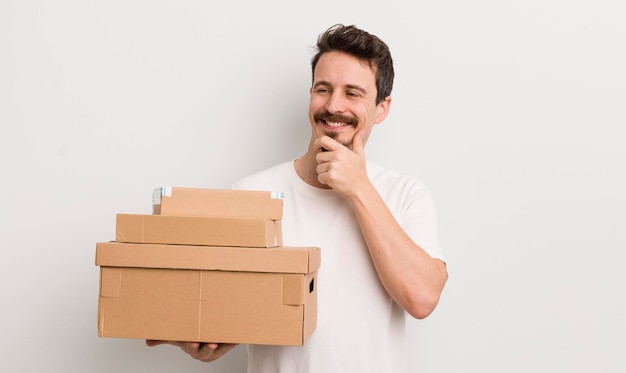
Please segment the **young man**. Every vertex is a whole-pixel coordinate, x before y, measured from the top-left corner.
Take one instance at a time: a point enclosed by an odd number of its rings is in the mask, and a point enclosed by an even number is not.
[[[389,112],[394,74],[392,58],[386,44],[378,38],[353,26],[335,25],[320,36],[317,44],[318,52],[312,60],[313,81],[310,93],[309,120],[312,130],[308,149],[302,157],[241,179],[234,185],[235,189],[284,191],[283,240],[285,246],[319,246],[322,250],[322,265],[318,272],[318,320],[316,330],[303,346],[282,346],[248,345],[248,372],[360,372],[406,372],[405,321],[407,313],[416,318],[425,318],[435,309],[447,279],[447,272],[438,240],[434,205],[428,190],[419,180],[384,170],[366,160],[364,147],[374,125],[382,122]],[[170,343],[180,347],[194,358],[205,361],[214,361],[236,345],[228,344],[164,342],[148,341],[148,345]]]

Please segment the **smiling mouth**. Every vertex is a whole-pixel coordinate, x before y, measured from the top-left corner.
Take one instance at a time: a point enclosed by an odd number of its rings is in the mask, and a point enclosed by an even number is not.
[[[333,122],[325,121],[325,124],[330,127],[336,128],[338,127],[342,127],[348,125],[344,122]]]
[[[358,121],[354,118],[346,117],[338,115],[333,115],[326,113],[318,113],[314,115],[314,121],[322,121],[327,127],[334,128],[339,128],[344,127],[350,125],[356,126]]]

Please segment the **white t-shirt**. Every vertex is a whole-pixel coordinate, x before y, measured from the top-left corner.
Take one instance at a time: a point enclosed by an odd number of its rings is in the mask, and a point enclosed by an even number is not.
[[[318,271],[318,316],[316,329],[303,346],[248,345],[248,373],[311,373],[356,372],[363,373],[406,372],[405,319],[407,314],[385,291],[376,273],[350,203],[330,189],[320,189],[307,184],[296,175],[293,160],[241,179],[233,185],[233,189],[262,190],[284,192],[284,205],[282,225],[284,246],[313,246],[321,248],[321,265]],[[412,177],[403,176],[368,162],[367,169],[369,177],[395,218],[410,237],[433,257],[443,259],[438,239],[435,207],[430,194],[422,182]]]

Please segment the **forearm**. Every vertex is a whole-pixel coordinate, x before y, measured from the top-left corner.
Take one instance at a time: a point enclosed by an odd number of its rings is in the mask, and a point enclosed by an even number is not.
[[[349,197],[369,250],[372,260],[382,284],[393,299],[415,318],[423,318],[429,315],[437,305],[447,277],[445,265],[441,260],[434,259],[408,236],[397,222],[373,186],[369,185]]]

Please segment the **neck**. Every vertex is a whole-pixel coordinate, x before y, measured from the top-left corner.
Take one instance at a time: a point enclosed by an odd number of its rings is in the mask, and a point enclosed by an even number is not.
[[[295,160],[294,165],[297,175],[306,183],[314,187],[325,189],[331,188],[328,185],[320,183],[317,177],[318,175],[316,169],[317,165],[317,161],[315,159],[316,151],[315,153],[310,146],[306,153],[301,157]]]

